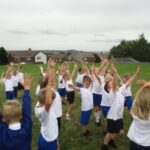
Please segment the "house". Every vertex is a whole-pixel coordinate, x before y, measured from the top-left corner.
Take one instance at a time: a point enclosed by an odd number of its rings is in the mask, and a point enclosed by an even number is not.
[[[41,51],[42,52],[38,52],[35,56],[35,63],[41,63],[46,64],[47,62],[47,55]]]
[[[35,61],[35,55],[39,52],[37,51],[33,51],[30,49],[26,50],[22,50],[12,51],[8,51],[8,60],[9,62],[20,63],[34,63]]]

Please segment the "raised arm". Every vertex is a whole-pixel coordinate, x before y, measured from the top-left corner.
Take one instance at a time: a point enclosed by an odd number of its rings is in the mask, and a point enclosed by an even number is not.
[[[126,83],[125,85],[127,89],[136,78],[137,76],[140,72],[140,68],[138,67],[136,71],[130,78]]]
[[[72,80],[77,70],[78,66],[77,64],[74,64],[74,68],[71,75],[71,78]]]
[[[79,88],[72,84],[67,85],[69,86],[69,88],[73,89],[78,92],[80,92],[80,88]]]
[[[22,115],[23,113],[22,123],[24,123],[27,128],[31,128],[32,126],[31,115],[32,117],[32,108],[31,103],[30,88],[32,79],[30,75],[26,74],[24,76],[24,84],[23,82],[24,89],[24,93],[22,97]]]

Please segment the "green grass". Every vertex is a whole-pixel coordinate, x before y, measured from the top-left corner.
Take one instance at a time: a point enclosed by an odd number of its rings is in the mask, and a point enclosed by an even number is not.
[[[92,114],[91,118],[90,125],[92,132],[92,136],[88,137],[83,137],[81,133],[81,128],[79,120],[80,120],[80,104],[79,95],[77,94],[76,93],[75,104],[74,108],[72,112],[73,118],[71,121],[66,121],[64,116],[63,114],[62,120],[62,127],[61,132],[59,137],[59,141],[61,150],[99,150],[104,138],[103,134],[102,133],[106,126],[106,121],[101,116],[102,126],[103,127],[97,128],[94,125],[94,115]],[[33,113],[32,117],[33,121],[33,135],[32,146],[32,150],[36,150],[37,148],[37,140],[40,128],[39,122],[36,118],[34,114],[34,107],[37,100],[35,96],[35,91],[37,83],[37,80],[40,74],[39,65],[24,65],[23,68],[24,71],[30,73],[33,77],[32,85],[31,89],[32,101]],[[131,122],[131,117],[127,109],[125,109],[124,116],[124,124],[125,134],[123,137],[116,139],[117,144],[118,146],[118,150],[128,150],[129,145],[129,141],[126,135]],[[135,64],[118,64],[117,67],[118,70],[121,75],[128,72],[133,73],[136,69],[137,65]],[[143,79],[150,80],[150,65],[146,64],[140,64],[141,70],[141,72],[138,78],[139,79]],[[3,101],[5,101],[4,87],[0,86],[0,108],[2,105]],[[134,96],[138,88],[135,82],[134,83],[132,87],[133,94]],[[2,72],[6,71],[6,66],[0,66],[0,77],[2,73]],[[66,111],[66,106],[67,105],[63,106],[63,113],[64,115]]]

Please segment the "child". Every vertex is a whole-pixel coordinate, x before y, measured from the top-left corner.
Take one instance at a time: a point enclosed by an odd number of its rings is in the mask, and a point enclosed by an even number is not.
[[[19,80],[18,82],[17,72],[15,71],[13,71],[13,74],[11,79],[12,81],[14,92],[14,98],[17,98],[18,92],[18,86]]]
[[[114,77],[113,81],[109,81],[109,83],[107,89],[108,93],[111,89],[114,93],[113,102],[107,115],[107,133],[104,139],[104,143],[101,148],[103,150],[109,150],[108,144],[109,145],[114,148],[116,148],[116,144],[114,142],[115,137],[119,134],[123,134],[124,133],[123,128],[123,112],[125,96],[125,90],[134,80],[139,73],[139,68],[137,68],[136,73],[127,81],[125,85],[124,85],[118,89],[117,84],[117,77],[115,68],[113,68],[114,73]]]
[[[70,88],[72,88],[77,91],[80,92],[81,98],[81,118],[80,122],[82,126],[82,131],[84,136],[86,136],[90,135],[90,130],[89,132],[88,126],[91,114],[93,107],[93,98],[91,88],[91,78],[89,76],[85,75],[83,78],[83,88],[79,88],[73,85],[69,85]]]
[[[6,96],[6,100],[11,100],[15,98],[13,85],[12,80],[11,81],[12,76],[10,72],[7,72],[2,81],[4,83]]]
[[[130,110],[132,106],[132,100],[133,102],[132,97],[131,86],[130,86],[126,89],[125,100],[125,104],[124,104],[126,108],[127,106],[128,110]],[[128,80],[130,77],[129,73],[128,73],[124,75],[123,78],[123,84],[125,84]]]
[[[132,107],[131,112],[133,119],[133,120],[128,132],[128,136],[131,141],[130,148],[130,150],[150,150],[150,82],[144,83],[142,83],[142,86],[137,93],[135,97],[135,99]]]
[[[22,70],[23,69],[21,65],[19,65],[17,75],[19,84],[18,82],[18,90],[23,90],[25,88],[22,86],[24,82],[24,74]]]
[[[51,108],[53,101],[55,97],[55,93],[54,92],[51,88],[52,88],[51,86],[52,80],[51,82],[49,78],[48,84],[46,88],[41,90],[39,95],[38,98],[38,103],[36,105],[35,110],[35,114],[36,116],[39,120],[41,124],[41,129],[40,134],[38,140],[38,150],[57,150],[58,146],[57,142],[58,132],[58,128],[57,119],[55,114],[52,108]]]
[[[68,104],[66,116],[66,120],[71,120],[71,115],[70,114],[73,107],[74,100],[75,96],[75,93],[73,89],[69,88],[69,84],[73,84],[73,78],[75,73],[77,69],[77,65],[75,64],[74,63],[74,68],[71,75],[70,76],[69,70],[66,74],[66,86],[67,96],[67,100],[69,104]]]
[[[22,99],[22,106],[21,103],[15,100],[10,101],[6,101],[3,106],[2,116],[0,119],[0,150],[31,150],[32,131],[31,111],[31,102],[30,91],[29,93],[31,82],[31,78],[29,75],[25,75],[24,80],[24,93]]]

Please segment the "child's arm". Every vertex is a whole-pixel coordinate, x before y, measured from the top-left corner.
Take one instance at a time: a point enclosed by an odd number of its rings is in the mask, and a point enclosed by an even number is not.
[[[78,66],[77,64],[74,64],[74,68],[71,75],[71,78],[72,80],[77,70]]]
[[[127,82],[126,81],[125,87],[128,88],[136,78],[140,71],[140,70],[139,66],[136,71],[130,78]]]
[[[32,127],[32,122],[31,118],[32,112],[31,99],[30,92],[31,80],[32,80],[30,75],[26,74],[24,76],[24,84],[23,82],[24,89],[24,93],[22,97],[22,113],[23,117],[21,121],[30,131]]]
[[[55,82],[55,74],[52,69],[51,71],[50,69],[49,74],[49,79],[48,84],[46,88],[46,98],[44,106],[46,111],[48,112],[50,109],[52,102],[52,89],[51,91],[52,87],[51,84],[52,86],[53,82]]]
[[[80,92],[80,88],[77,87],[72,84],[67,85],[69,86],[69,88],[73,89],[78,92]]]
[[[42,76],[44,75],[43,68],[44,67],[40,66],[40,69]]]

